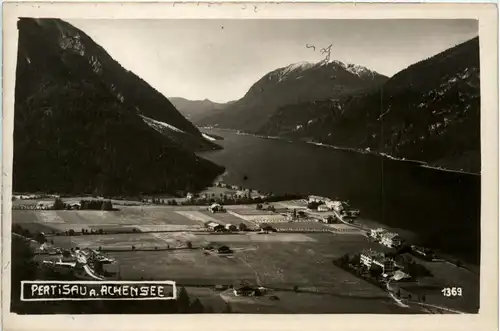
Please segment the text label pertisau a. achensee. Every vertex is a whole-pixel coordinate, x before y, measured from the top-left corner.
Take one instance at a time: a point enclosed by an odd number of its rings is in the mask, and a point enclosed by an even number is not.
[[[21,301],[46,301],[69,300],[163,300],[176,299],[176,287],[174,281],[21,281]]]

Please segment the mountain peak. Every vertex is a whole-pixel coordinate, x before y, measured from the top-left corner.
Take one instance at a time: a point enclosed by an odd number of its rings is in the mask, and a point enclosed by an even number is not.
[[[310,69],[316,68],[329,67],[333,69],[337,69],[340,68],[348,72],[361,78],[369,77],[372,78],[379,75],[378,73],[363,66],[346,62],[343,62],[339,60],[332,60],[327,62],[323,61],[315,62],[303,61],[291,64],[285,67],[280,68],[275,71],[280,79],[281,80],[288,76],[292,74],[300,75],[301,73]]]

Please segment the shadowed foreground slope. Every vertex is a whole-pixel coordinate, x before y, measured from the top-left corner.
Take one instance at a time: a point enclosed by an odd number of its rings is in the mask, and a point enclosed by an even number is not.
[[[192,150],[180,145],[152,128],[142,119],[141,114],[149,116],[202,139],[198,130],[188,121],[162,96],[143,81],[123,68],[82,32],[59,20],[43,19],[22,19],[18,22],[19,41],[15,98],[14,147],[14,174],[13,183],[15,191],[39,191],[65,193],[91,193],[109,195],[122,195],[194,189],[208,184],[224,169],[196,156]]]

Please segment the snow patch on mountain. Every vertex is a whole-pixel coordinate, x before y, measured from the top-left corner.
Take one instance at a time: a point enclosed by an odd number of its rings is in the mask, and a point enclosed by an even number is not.
[[[216,141],[216,139],[204,133],[202,133],[202,136],[206,139],[210,141]]]
[[[285,79],[289,76],[293,74],[300,75],[294,79],[302,79],[301,73],[305,71],[316,67],[329,66],[333,69],[337,69],[339,67],[359,77],[375,77],[377,73],[363,66],[344,62],[337,60],[333,60],[329,62],[322,61],[314,63],[305,61],[292,64],[285,67],[281,68],[276,71],[276,75],[279,82]]]
[[[341,61],[335,60],[334,60],[330,62],[340,66],[347,71],[359,77],[364,77],[369,76],[374,77],[376,73],[373,71],[363,66],[350,63],[346,63]]]
[[[147,117],[143,115],[138,115],[141,116],[144,121],[149,125],[156,129],[168,129],[177,132],[182,133],[186,133],[176,127],[164,122],[158,121],[151,118]]]

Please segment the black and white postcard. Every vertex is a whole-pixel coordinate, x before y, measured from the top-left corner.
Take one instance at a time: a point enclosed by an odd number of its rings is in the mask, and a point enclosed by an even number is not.
[[[470,330],[471,326],[493,331],[498,311],[498,146],[497,18],[495,5],[373,4],[197,3],[4,4],[2,271],[3,321],[6,330],[33,330],[165,328],[189,330],[225,330],[386,329],[392,324],[413,330]]]

